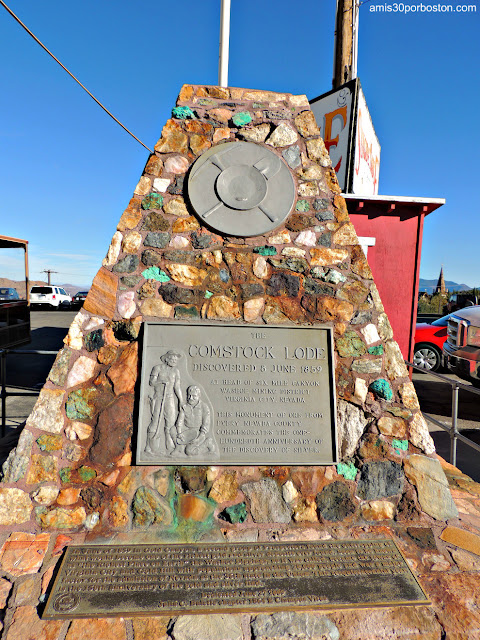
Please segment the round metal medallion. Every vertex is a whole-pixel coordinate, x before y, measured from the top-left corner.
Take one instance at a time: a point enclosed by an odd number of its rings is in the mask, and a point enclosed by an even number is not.
[[[54,609],[60,613],[68,612],[73,610],[78,606],[79,601],[78,597],[74,594],[67,593],[69,594],[58,595],[53,604]]]
[[[193,165],[188,182],[188,193],[191,204],[199,217],[215,230],[234,236],[250,237],[263,234],[277,228],[289,215],[295,200],[295,184],[289,169],[277,155],[265,147],[248,142],[232,142],[218,145],[205,152]]]

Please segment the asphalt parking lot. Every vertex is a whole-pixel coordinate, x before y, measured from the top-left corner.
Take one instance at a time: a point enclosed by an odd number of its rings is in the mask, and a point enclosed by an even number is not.
[[[57,352],[63,345],[63,340],[77,311],[32,311],[31,316],[32,342],[15,351],[37,350]],[[12,353],[7,356],[7,391],[39,391],[43,385],[54,361],[56,355],[22,355],[18,353]],[[451,421],[452,394],[450,384],[428,374],[414,372],[413,379],[422,411],[447,424]],[[480,395],[461,389],[459,393],[459,416],[458,427],[462,434],[480,444]],[[6,424],[9,434],[26,420],[36,400],[36,396],[20,397],[7,397]],[[457,448],[457,465],[466,473],[476,480],[480,482],[480,454],[459,441]],[[450,449],[450,438],[448,433],[428,423],[439,454],[449,461]],[[458,380],[454,375],[442,372],[448,380]]]

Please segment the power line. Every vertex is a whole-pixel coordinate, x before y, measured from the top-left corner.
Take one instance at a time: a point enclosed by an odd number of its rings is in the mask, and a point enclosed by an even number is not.
[[[3,0],[0,0],[0,3],[7,11],[38,44],[61,66],[63,70],[67,72],[73,80],[79,84],[84,90],[106,113],[130,135],[145,148],[151,153],[153,154],[152,150],[140,140],[124,125],[91,93],[53,54],[30,30],[16,15],[5,3]]]

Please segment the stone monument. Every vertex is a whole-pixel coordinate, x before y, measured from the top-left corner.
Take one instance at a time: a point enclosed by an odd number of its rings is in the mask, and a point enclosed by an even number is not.
[[[34,574],[47,590],[62,547],[74,544],[191,543],[305,541],[392,537],[415,566],[415,531],[439,564],[446,560],[435,544],[448,519],[457,519],[458,513],[369,268],[346,209],[331,163],[306,97],[266,91],[185,85],[123,214],[82,310],[77,314],[17,445],[5,464],[0,492],[0,528],[3,533],[2,568],[8,577]],[[156,618],[74,620],[68,628],[63,621],[40,621],[34,608],[36,595],[7,609],[8,640],[26,624],[53,638],[102,637],[193,637],[195,624],[206,624],[208,638],[245,638],[240,616],[182,617],[175,622]],[[253,638],[280,637],[281,629],[311,624],[315,630],[339,638],[337,627],[351,633],[351,617],[337,612],[324,619],[290,613],[284,617],[258,616],[251,621]],[[425,606],[416,609],[412,619],[394,609],[369,616],[433,635],[447,622]],[[30,568],[18,574],[19,548],[36,549],[24,562]]]

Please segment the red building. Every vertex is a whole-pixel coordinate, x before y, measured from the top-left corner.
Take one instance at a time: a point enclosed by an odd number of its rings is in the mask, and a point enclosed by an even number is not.
[[[444,199],[373,195],[365,196],[342,194],[346,201],[350,217],[371,267],[376,284],[399,346],[405,359],[411,360],[413,353],[422,242],[424,217],[446,203]]]

